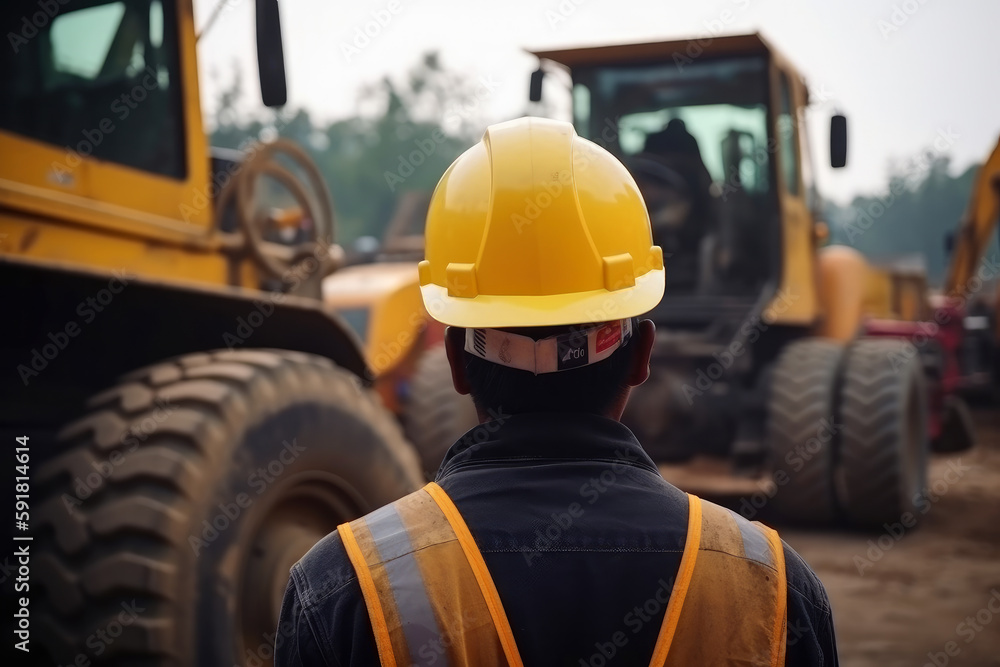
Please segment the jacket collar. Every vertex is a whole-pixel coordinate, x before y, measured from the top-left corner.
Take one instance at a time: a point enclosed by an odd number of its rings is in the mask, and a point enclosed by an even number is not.
[[[659,476],[659,471],[630,430],[618,421],[597,415],[584,413],[526,413],[517,415],[496,414],[492,420],[474,427],[454,443],[448,451],[437,474],[437,481],[464,467],[508,467],[530,462],[555,461],[606,461],[622,463],[649,470]]]

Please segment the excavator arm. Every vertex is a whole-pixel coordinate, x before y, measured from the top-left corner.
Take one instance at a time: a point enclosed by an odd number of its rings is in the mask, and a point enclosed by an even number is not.
[[[1000,140],[978,173],[972,191],[968,207],[956,234],[952,257],[945,285],[945,292],[948,296],[966,293],[969,281],[973,278],[1000,217]]]

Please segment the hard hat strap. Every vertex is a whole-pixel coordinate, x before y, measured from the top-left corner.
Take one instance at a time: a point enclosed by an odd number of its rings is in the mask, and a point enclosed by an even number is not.
[[[466,329],[465,350],[471,354],[493,363],[538,374],[557,372],[581,367],[604,360],[620,347],[627,343],[632,333],[631,318],[605,323],[536,340],[530,337],[494,329]]]

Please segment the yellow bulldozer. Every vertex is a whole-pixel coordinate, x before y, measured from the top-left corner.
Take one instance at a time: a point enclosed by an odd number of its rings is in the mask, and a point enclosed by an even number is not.
[[[371,387],[376,376],[347,320],[321,304],[322,281],[342,263],[329,193],[306,154],[294,144],[249,142],[236,152],[210,149],[202,123],[192,0],[15,0],[4,5],[3,32],[11,43],[0,50],[0,275],[6,300],[0,346],[0,433],[26,471],[17,486],[19,519],[15,532],[30,549],[30,591],[5,576],[5,595],[30,600],[15,638],[31,651],[20,664],[266,665],[289,631],[276,624],[290,565],[337,525],[402,496],[424,480],[416,454]],[[256,0],[256,38],[263,104],[278,107],[287,101],[277,0]]]

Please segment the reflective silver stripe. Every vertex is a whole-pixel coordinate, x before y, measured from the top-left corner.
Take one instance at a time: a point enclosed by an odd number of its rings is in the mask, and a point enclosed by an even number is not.
[[[421,573],[413,551],[409,536],[394,505],[387,505],[368,516],[366,522],[385,569],[399,615],[402,629],[410,652],[409,665],[423,665],[431,662],[448,667],[447,654],[438,654],[436,647],[445,639],[439,630]],[[435,647],[429,652],[428,647]]]
[[[393,503],[379,508],[365,519],[381,558],[385,562],[399,557],[411,551],[411,545],[409,536]]]
[[[738,514],[730,510],[743,539],[744,549],[746,557],[772,568],[777,567],[767,538],[759,527]]]

